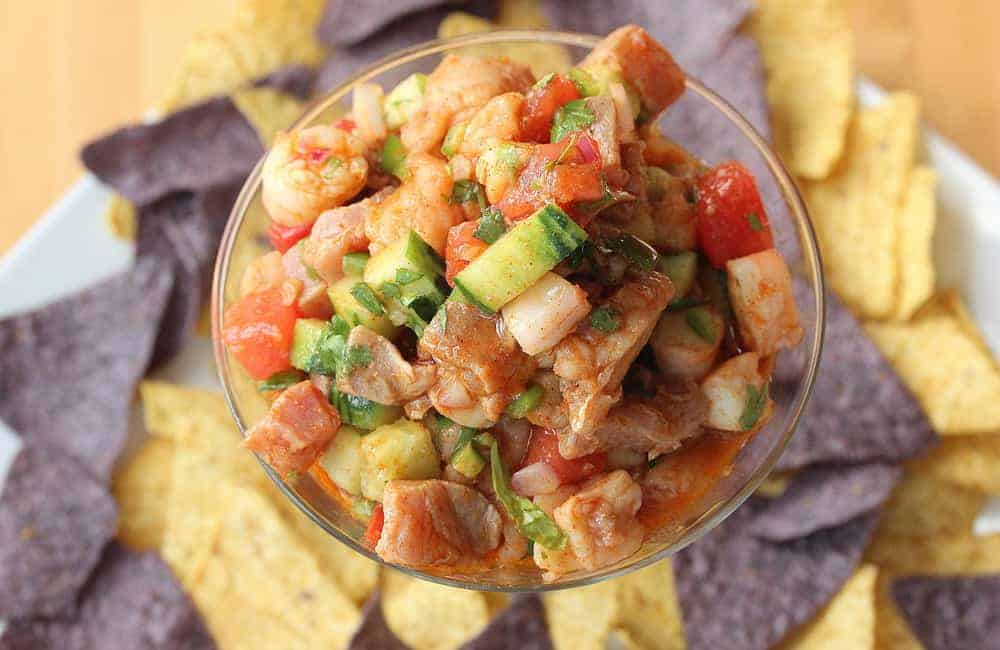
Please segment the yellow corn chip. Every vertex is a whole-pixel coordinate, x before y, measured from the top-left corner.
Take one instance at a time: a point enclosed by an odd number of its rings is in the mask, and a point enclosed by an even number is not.
[[[935,196],[936,176],[933,170],[919,165],[911,174],[900,214],[898,246],[899,272],[899,301],[895,315],[898,320],[908,320],[933,294],[935,278],[931,247],[936,218],[936,200]]]
[[[875,591],[875,607],[876,611],[875,632],[875,647],[879,650],[922,650],[923,646],[913,635],[908,625],[902,617],[895,604],[890,592],[891,576],[884,571],[880,571],[877,579]]]
[[[152,436],[115,476],[113,484],[113,494],[118,505],[119,517],[117,537],[126,545],[135,550],[146,550],[158,548],[163,537],[167,496],[171,484],[173,464],[173,443],[166,439]]]
[[[275,135],[280,131],[286,129],[302,115],[304,104],[290,96],[270,88],[248,88],[233,92],[232,97],[235,104],[255,129],[265,147],[269,147],[273,141]]]
[[[941,481],[924,473],[907,471],[884,506],[876,534],[885,533],[896,535],[930,537],[940,534],[963,532],[971,530],[974,522],[986,501],[986,496],[977,491]]]
[[[866,553],[866,560],[895,575],[928,574],[935,575],[993,573],[1000,571],[1000,534],[978,536],[969,531],[943,533],[935,537],[907,536],[878,532]]]
[[[497,25],[505,29],[547,29],[550,25],[538,0],[502,0],[499,6],[496,18]]]
[[[798,0],[758,0],[758,10],[750,23],[752,32],[759,42],[768,78],[767,90],[776,147],[794,174],[807,179],[822,179],[828,175],[841,155],[854,100],[854,45],[847,11],[842,0],[821,0],[809,2]]]
[[[875,647],[875,588],[878,569],[871,565],[863,565],[845,583],[833,598],[813,620],[795,632],[777,647],[781,650],[813,650],[842,648],[856,650],[871,649]]]
[[[827,279],[849,306],[865,318],[886,318],[897,305],[898,263],[896,258],[897,214],[901,208],[915,154],[918,120],[918,101],[911,95],[897,92],[879,106],[858,110],[848,132],[845,156],[827,180],[803,183],[803,187],[824,258]]]
[[[628,632],[621,628],[614,628],[609,631],[604,647],[605,650],[644,650],[643,646],[636,642]]]
[[[382,599],[383,614],[389,627],[399,639],[416,650],[442,650],[455,648],[475,635],[489,621],[489,612],[486,600],[481,593],[440,585],[414,578],[393,570],[383,572]]]
[[[187,387],[162,381],[143,381],[139,387],[142,404],[145,429],[151,434],[177,440],[188,435],[193,431],[211,427],[212,431],[227,427],[235,431],[231,415],[221,394],[217,392]],[[239,441],[238,435],[234,440]]]
[[[686,647],[681,612],[675,588],[672,564],[669,560],[664,560],[611,581],[619,588],[615,599],[619,610],[614,625],[623,629],[643,648],[650,650],[682,650]]]
[[[944,435],[1000,432],[1000,372],[995,361],[980,340],[971,336],[961,316],[950,312],[947,305],[936,301],[909,323],[869,323],[865,328],[876,344],[891,362],[905,383],[917,396],[936,430]]]
[[[937,481],[941,481],[986,494],[1000,495],[1000,433],[974,436],[950,436],[924,458],[913,462],[909,466],[910,471],[927,476]]]
[[[104,209],[103,220],[112,235],[122,240],[131,241],[135,240],[138,226],[136,211],[133,204],[119,195],[114,194]]]
[[[619,612],[616,597],[619,591],[616,581],[605,581],[584,587],[545,593],[543,597],[551,637],[556,650],[603,650],[608,635]]]
[[[568,50],[562,46],[523,42],[518,43],[483,46],[472,46],[462,49],[463,53],[470,56],[491,57],[504,56],[528,65],[537,78],[552,72],[561,72],[571,67],[571,60]],[[440,38],[450,38],[467,34],[492,31],[498,27],[496,24],[464,12],[453,12],[444,18],[439,27],[438,34]]]
[[[765,498],[776,498],[784,493],[788,486],[794,476],[794,472],[785,472],[783,473],[772,473],[765,479],[757,489],[756,494]]]

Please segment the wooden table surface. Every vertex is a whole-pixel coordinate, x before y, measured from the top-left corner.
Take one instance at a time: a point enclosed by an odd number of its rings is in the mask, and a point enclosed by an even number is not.
[[[0,254],[7,250],[81,174],[76,151],[87,138],[139,117],[161,97],[190,34],[219,24],[231,12],[233,0],[51,0],[37,3],[0,0],[0,76],[5,85],[0,113]],[[922,97],[926,119],[1000,177],[1000,65],[1000,42],[994,32],[1000,21],[1000,3],[996,0],[959,0],[943,3],[920,0],[847,0],[852,3],[860,70],[889,89],[910,89]]]

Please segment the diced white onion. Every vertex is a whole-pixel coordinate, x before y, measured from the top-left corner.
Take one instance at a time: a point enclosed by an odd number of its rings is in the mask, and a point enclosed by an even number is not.
[[[386,137],[387,129],[382,110],[383,90],[378,84],[368,83],[360,83],[353,89],[353,99],[352,112],[356,127],[356,133],[364,142],[371,144]]]
[[[633,113],[631,104],[628,97],[627,92],[621,83],[612,83],[609,88],[611,96],[615,106],[617,124],[620,140],[625,141],[630,141],[635,139],[635,117]]]
[[[501,311],[506,326],[527,355],[535,355],[553,347],[575,328],[578,322],[591,311],[586,292],[555,273],[549,272],[525,292],[503,307]]]
[[[559,487],[560,483],[558,476],[549,464],[544,462],[537,462],[522,468],[513,474],[511,478],[511,487],[518,495],[529,497],[553,492]]]

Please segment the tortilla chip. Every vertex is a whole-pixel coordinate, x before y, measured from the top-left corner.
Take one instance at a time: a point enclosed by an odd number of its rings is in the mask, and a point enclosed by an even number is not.
[[[205,431],[217,432],[220,428],[235,432],[235,425],[224,399],[220,392],[188,387],[163,381],[147,380],[140,384],[139,389],[143,410],[144,427],[151,434],[164,437],[178,443],[200,435]],[[231,441],[238,442],[238,435],[234,435]]]
[[[994,434],[977,436],[949,436],[926,457],[908,464],[910,471],[985,494],[1000,495],[1000,435]]]
[[[93,578],[81,594],[77,616],[61,620],[12,620],[0,637],[0,648],[105,648],[141,648],[161,650],[209,650],[216,647],[193,604],[160,558],[154,553],[134,553],[116,544],[110,544]]]
[[[115,504],[105,486],[91,475],[85,466],[58,448],[30,441],[14,459],[0,497],[0,619],[55,616],[73,613],[78,593],[99,561],[103,548],[114,535],[116,516]]]
[[[383,572],[382,598],[384,616],[389,627],[398,638],[415,650],[441,650],[454,648],[473,637],[487,624],[489,617],[486,601],[480,593],[436,584],[411,577],[393,570]]]
[[[138,551],[158,548],[163,538],[167,497],[171,485],[173,464],[174,443],[163,438],[153,437],[146,442],[134,457],[129,460],[116,474],[113,484],[113,494],[119,510],[117,538],[129,548]]]
[[[862,565],[816,617],[778,646],[778,650],[817,650],[829,648],[848,648],[855,650],[873,649],[875,645],[875,588],[878,569],[871,565]]]
[[[1000,431],[1000,372],[994,359],[979,340],[970,336],[964,323],[944,305],[932,305],[909,323],[871,323],[865,327],[875,342],[893,364],[903,380],[918,397],[935,428],[942,435],[993,433]]]
[[[461,646],[461,650],[504,650],[513,647],[523,650],[552,650],[553,646],[547,628],[543,603],[537,594],[524,594],[514,598],[508,606],[497,614],[477,636]]]
[[[569,52],[564,46],[521,42],[521,43],[480,46],[472,46],[462,49],[462,53],[469,56],[490,57],[499,57],[504,56],[528,65],[537,79],[552,72],[560,72],[570,69],[572,62]],[[464,12],[455,12],[450,14],[442,21],[438,30],[438,38],[450,38],[467,34],[488,32],[504,26]]]
[[[795,474],[791,472],[774,472],[767,476],[757,489],[754,495],[767,499],[773,499],[781,496],[788,488]]]
[[[758,0],[756,11],[750,23],[751,32],[760,44],[767,73],[767,97],[772,113],[775,147],[794,174],[806,179],[822,179],[828,175],[841,155],[854,102],[854,52],[853,35],[845,3],[840,0],[821,0],[817,2],[802,2],[798,0]]]
[[[626,630],[619,628],[614,628],[609,631],[606,639],[604,649],[607,650],[642,650],[642,646],[637,643]]]
[[[974,521],[985,504],[987,497],[981,493],[962,487],[942,482],[927,475],[912,471],[907,471],[883,509],[876,536],[880,533],[888,533],[900,535],[931,537],[940,534],[971,531]]]
[[[840,466],[811,469],[797,474],[785,493],[769,502],[749,528],[751,535],[774,542],[782,542],[805,537],[819,531],[840,525],[862,514],[872,511],[883,503],[902,474],[901,470],[893,465],[873,463],[859,466]]]
[[[611,581],[618,587],[618,593],[615,597],[619,610],[614,625],[623,629],[639,646],[648,650],[685,650],[685,640],[682,617],[675,587],[673,567],[670,560],[664,560]]]
[[[498,9],[495,21],[498,26],[505,29],[546,29],[551,27],[550,23],[543,12],[540,0],[501,0]]]
[[[154,260],[144,260],[131,269],[84,290],[33,311],[0,320],[0,418],[30,444],[45,443],[62,448],[84,464],[96,476],[105,482],[128,436],[128,419],[136,384],[146,370],[172,282],[170,268]]]
[[[137,217],[135,207],[131,202],[115,193],[106,205],[103,217],[104,222],[113,236],[126,241],[132,241],[136,238],[137,228]]]
[[[246,118],[253,126],[265,147],[270,146],[276,134],[292,125],[302,114],[304,107],[303,103],[284,93],[270,88],[249,88],[234,92],[232,96],[233,101]]]
[[[936,174],[930,167],[918,166],[912,172],[908,183],[900,216],[898,245],[899,273],[899,296],[895,316],[898,320],[908,320],[933,294],[935,282],[935,273],[932,256],[932,241],[936,218]]]
[[[930,650],[948,650],[960,648],[996,648],[1000,639],[1000,575],[967,577],[907,577],[894,580],[891,587],[892,597],[918,639]]]
[[[270,88],[301,101],[309,99],[312,95],[317,75],[317,69],[313,66],[302,64],[289,64],[273,71],[261,78],[254,81],[252,87],[257,88]]]
[[[884,571],[880,571],[877,579],[875,595],[876,616],[875,633],[875,647],[879,650],[923,650],[923,646],[914,636],[908,625],[898,610],[890,592],[892,578]]]
[[[382,611],[381,596],[380,591],[374,591],[365,604],[361,613],[362,621],[348,645],[346,650],[408,650],[408,647],[399,640],[388,627]]]
[[[324,0],[240,0],[236,8],[234,19],[220,29],[197,35],[186,47],[178,73],[160,106],[162,112],[169,112],[216,95],[224,94],[284,66],[295,63],[316,64],[323,59],[323,50],[314,37],[314,32],[324,5]]]
[[[915,154],[918,131],[918,101],[914,96],[904,93],[894,93],[879,106],[858,109],[849,128],[844,157],[826,180],[802,183],[819,242],[829,284],[855,312],[867,318],[886,318],[896,309],[899,265],[897,258],[898,214],[902,207]]]
[[[356,45],[380,31],[385,26],[410,14],[414,14],[446,4],[450,4],[449,0],[395,0],[391,2],[362,2],[346,0],[327,0],[317,32],[321,41],[332,48]]]
[[[542,597],[549,623],[549,631],[556,650],[578,649],[583,650],[599,650],[604,648],[605,640],[618,614],[618,605],[615,599],[618,592],[618,587],[615,581],[605,581],[582,587],[544,593]]]

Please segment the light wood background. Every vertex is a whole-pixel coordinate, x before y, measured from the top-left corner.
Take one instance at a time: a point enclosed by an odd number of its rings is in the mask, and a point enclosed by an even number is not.
[[[88,138],[138,117],[160,98],[185,44],[193,33],[220,24],[231,10],[231,0],[0,0],[0,192],[0,254],[7,250],[81,173],[76,151]],[[994,174],[1000,176],[1000,40],[995,33],[1000,22],[1000,0],[851,0],[860,70],[890,89],[911,89],[923,99],[925,119],[954,140]]]

